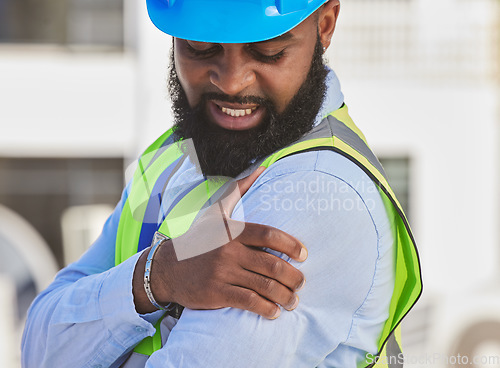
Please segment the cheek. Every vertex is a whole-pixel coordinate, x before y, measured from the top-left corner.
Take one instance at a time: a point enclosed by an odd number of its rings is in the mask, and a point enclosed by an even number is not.
[[[271,77],[269,78],[270,96],[275,96],[274,102],[279,113],[284,111],[306,79],[309,69],[310,63],[303,62],[299,63],[288,63],[285,65],[280,66],[278,70],[271,73]]]
[[[193,65],[193,63],[188,61],[180,56],[176,56],[174,60],[177,74],[181,85],[187,97],[189,103],[192,108],[197,105],[200,99],[201,93],[203,90],[203,70],[196,65]]]
[[[194,93],[196,90],[196,86],[192,78],[192,74],[187,72],[186,68],[178,65],[182,65],[182,63],[176,63],[176,69],[179,80],[182,87],[187,97],[189,103],[192,108],[197,102],[196,101],[200,98]]]

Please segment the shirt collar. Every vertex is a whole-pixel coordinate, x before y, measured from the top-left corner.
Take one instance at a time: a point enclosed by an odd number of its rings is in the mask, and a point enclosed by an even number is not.
[[[342,92],[339,80],[335,72],[331,68],[327,67],[329,72],[326,78],[326,84],[327,88],[325,97],[322,106],[319,111],[316,117],[315,121],[314,126],[317,126],[327,115],[341,107],[344,102],[344,96]]]

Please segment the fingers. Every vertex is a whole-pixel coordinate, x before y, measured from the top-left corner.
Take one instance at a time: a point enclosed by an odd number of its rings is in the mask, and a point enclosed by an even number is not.
[[[296,308],[299,302],[298,298],[293,291],[278,281],[272,278],[246,270],[245,270],[235,277],[235,281],[239,284],[234,284],[254,291],[271,302],[281,305],[286,309],[290,311]]]
[[[238,236],[237,240],[246,245],[258,247],[265,247],[287,255],[291,258],[302,263],[307,257],[307,250],[303,244],[294,237],[276,228],[264,225],[251,223],[245,223],[245,230]]]
[[[280,309],[277,305],[263,297],[254,291],[238,286],[229,286],[226,290],[226,297],[228,298],[230,306],[236,308],[247,310],[269,319],[276,319],[281,313]]]
[[[275,297],[268,298],[286,307],[290,306],[290,302],[294,302],[291,298],[291,293],[298,291],[302,288],[305,282],[304,274],[284,260],[269,253],[253,249],[249,249],[248,255],[240,261],[243,268],[253,273],[258,275],[249,280],[249,276],[246,277],[247,284],[239,284],[252,289],[260,293],[262,290],[267,298],[269,295],[269,289],[278,290],[281,294],[277,297],[281,300],[275,300]],[[289,289],[290,293],[286,293],[288,300],[284,300],[284,289],[277,287],[276,282]]]

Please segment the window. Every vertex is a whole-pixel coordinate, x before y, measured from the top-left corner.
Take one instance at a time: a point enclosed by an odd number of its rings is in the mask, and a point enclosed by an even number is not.
[[[330,60],[341,75],[364,80],[371,78],[388,80],[392,79],[425,78],[430,81],[450,79],[454,82],[468,79],[475,82],[480,78],[489,81],[493,78],[498,78],[499,70],[499,28],[500,0],[488,0],[462,1],[456,0],[432,2],[405,0],[352,0],[342,2],[342,8],[333,41],[333,45],[329,48]]]
[[[7,43],[34,43],[67,45],[123,47],[123,0],[108,0],[104,1],[90,0],[0,0],[0,42]]]
[[[383,166],[388,178],[389,183],[402,207],[405,212],[406,216],[410,219],[411,206],[410,199],[410,159],[407,157],[387,157],[379,159]]]

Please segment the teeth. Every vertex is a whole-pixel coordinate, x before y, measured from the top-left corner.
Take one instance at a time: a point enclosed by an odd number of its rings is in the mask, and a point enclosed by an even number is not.
[[[224,113],[233,117],[242,117],[250,114],[258,108],[256,107],[245,109],[234,109],[223,107],[221,109]]]

